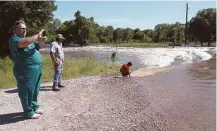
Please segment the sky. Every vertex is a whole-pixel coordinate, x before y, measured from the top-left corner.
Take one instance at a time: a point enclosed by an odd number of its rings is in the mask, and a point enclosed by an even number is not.
[[[136,1],[138,2],[132,1],[57,1],[54,3],[58,6],[57,11],[54,12],[54,18],[58,18],[63,22],[67,20],[71,20],[75,19],[74,16],[75,13],[78,9],[81,13],[81,15],[87,17],[87,18],[94,17],[94,21],[101,26],[106,26],[110,25],[115,28],[119,27],[122,28],[126,28],[128,27],[133,29],[138,28],[142,30],[147,29],[154,29],[155,25],[163,23],[169,23],[169,24],[177,22],[185,23],[186,19],[186,2],[188,2],[188,8],[189,6],[188,15],[188,21],[195,16],[197,12],[201,9],[208,8],[216,8],[216,1]]]

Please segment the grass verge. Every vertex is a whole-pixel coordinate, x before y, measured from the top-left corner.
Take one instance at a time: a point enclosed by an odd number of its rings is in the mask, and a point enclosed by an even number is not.
[[[77,78],[78,77],[92,75],[97,75],[107,73],[113,73],[118,72],[119,68],[119,66],[109,66],[102,63],[98,61],[93,57],[85,57],[81,58],[66,58],[64,62],[63,77],[63,79]],[[16,86],[16,82],[15,78],[13,74],[13,62],[7,57],[4,59],[0,59],[0,76],[3,76],[1,77],[0,78],[0,89],[4,89],[14,87]],[[53,65],[51,59],[48,55],[42,55],[43,59],[43,71],[42,82],[45,82],[52,81],[54,72]]]

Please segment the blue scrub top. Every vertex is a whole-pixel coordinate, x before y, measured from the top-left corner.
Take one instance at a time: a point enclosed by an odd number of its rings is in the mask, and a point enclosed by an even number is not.
[[[39,43],[35,42],[34,42],[28,46],[24,48],[18,48],[18,44],[21,40],[20,36],[14,35],[10,37],[9,42],[9,48],[11,52],[12,55],[12,59],[14,63],[14,66],[17,67],[27,66],[40,65],[42,64],[42,58],[39,52]]]

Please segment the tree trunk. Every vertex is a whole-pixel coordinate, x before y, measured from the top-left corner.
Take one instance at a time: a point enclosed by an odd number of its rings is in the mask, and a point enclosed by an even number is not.
[[[211,41],[211,37],[212,37],[210,33],[208,41],[208,47],[210,47]]]
[[[210,39],[208,42],[208,47],[210,47],[211,46]]]
[[[202,48],[203,46],[203,42],[200,42],[201,46]]]
[[[1,45],[0,52],[0,58],[3,58],[10,55],[9,45],[8,41],[10,36],[9,36],[7,28],[5,28],[4,25],[1,31],[0,29],[0,47]]]

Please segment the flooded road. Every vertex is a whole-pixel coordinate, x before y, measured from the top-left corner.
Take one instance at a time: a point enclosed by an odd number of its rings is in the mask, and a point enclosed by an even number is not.
[[[169,130],[182,131],[216,131],[216,59],[211,59],[211,60],[190,64],[183,66],[177,66],[170,70],[153,75],[149,76],[138,76],[136,81],[142,85],[144,85],[144,89],[146,89],[149,97],[150,105],[154,111],[158,112],[163,115],[169,124]]]

